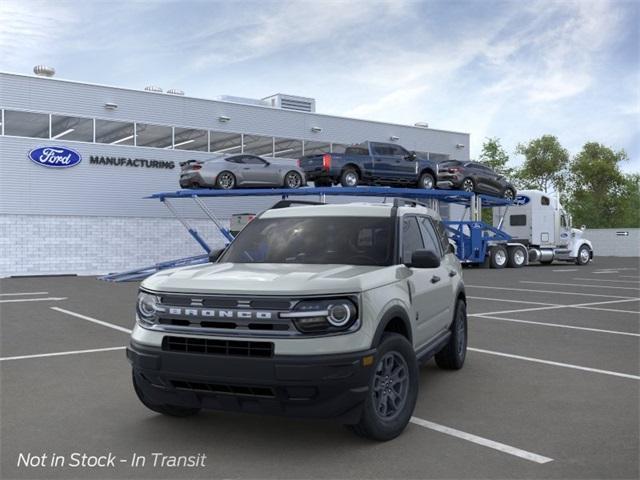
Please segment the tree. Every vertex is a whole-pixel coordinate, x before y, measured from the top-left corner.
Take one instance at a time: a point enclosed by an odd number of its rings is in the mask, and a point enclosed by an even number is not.
[[[628,159],[627,155],[624,150],[614,151],[610,148],[596,142],[587,142],[572,161],[569,170],[569,190],[570,196],[567,209],[572,213],[576,225],[584,224],[594,228],[633,227],[640,227],[640,194],[638,189],[639,175],[625,175],[620,171],[619,163]]]
[[[497,137],[492,137],[490,138],[486,138],[483,144],[481,153],[479,157],[479,161],[499,173],[508,177],[513,175],[514,169],[506,165],[510,159]]]
[[[556,137],[552,135],[544,135],[539,138],[531,140],[525,144],[517,144],[516,153],[526,156],[522,166],[517,172],[517,178],[522,187],[538,189],[548,193],[551,188],[557,191],[564,189],[567,168],[569,161],[569,152],[563,148]]]

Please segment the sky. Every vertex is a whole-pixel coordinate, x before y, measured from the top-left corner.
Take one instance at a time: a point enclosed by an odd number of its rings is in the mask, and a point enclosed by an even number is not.
[[[422,121],[434,128],[471,133],[471,157],[478,157],[485,137],[498,137],[516,165],[523,160],[514,153],[517,144],[545,134],[554,134],[573,156],[586,141],[595,141],[628,153],[630,160],[622,165],[623,171],[640,173],[640,0],[486,1],[406,1],[402,0],[296,1],[136,1],[0,0],[0,71],[29,74],[36,63],[54,66],[59,78],[140,89],[147,85],[182,89],[190,96],[209,98],[226,95],[260,98],[279,92],[316,98],[317,112],[410,125]]]

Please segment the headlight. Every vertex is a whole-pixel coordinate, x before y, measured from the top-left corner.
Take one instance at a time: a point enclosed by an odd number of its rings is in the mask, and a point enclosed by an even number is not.
[[[140,322],[144,325],[151,325],[156,322],[157,306],[159,303],[159,297],[142,291],[138,293],[137,306],[137,312]]]
[[[300,302],[295,306],[293,311],[279,314],[281,318],[291,318],[297,329],[303,333],[328,333],[344,331],[355,326],[358,320],[358,313],[356,304],[353,299],[345,298],[338,298],[334,299],[306,300]]]

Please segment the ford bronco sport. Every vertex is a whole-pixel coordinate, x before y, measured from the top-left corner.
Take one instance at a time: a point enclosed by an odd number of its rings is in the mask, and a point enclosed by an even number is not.
[[[143,281],[138,295],[136,321],[127,355],[133,367],[133,384],[140,401],[153,411],[172,416],[189,416],[203,408],[210,409],[338,419],[359,435],[385,441],[400,434],[411,418],[419,391],[418,365],[434,356],[438,367],[457,370],[464,365],[467,341],[466,303],[460,263],[452,252],[438,213],[410,200],[396,199],[393,204],[300,205],[286,201],[262,213],[247,225],[224,251],[212,254],[212,264],[185,267],[157,273]]]

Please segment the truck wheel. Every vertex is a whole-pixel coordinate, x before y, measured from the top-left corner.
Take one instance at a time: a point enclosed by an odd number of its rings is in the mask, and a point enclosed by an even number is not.
[[[503,194],[503,197],[504,199],[513,201],[515,197],[515,193],[513,189],[510,188],[506,188]]]
[[[474,192],[475,190],[475,186],[474,181],[470,178],[466,178],[462,181],[461,185],[461,189],[466,192]]]
[[[506,266],[508,259],[507,251],[505,247],[501,245],[496,245],[490,248],[490,267],[498,269],[503,268]]]
[[[585,265],[589,263],[591,257],[591,253],[589,247],[586,245],[582,245],[579,250],[576,259],[576,264],[579,265]]]
[[[516,246],[517,247],[508,247],[508,267],[513,268],[520,268],[526,264],[527,253],[524,248]]]
[[[466,357],[467,343],[467,322],[466,303],[462,300],[458,300],[456,305],[455,316],[450,328],[451,334],[449,341],[442,350],[435,355],[435,360],[438,367],[442,369],[455,370],[462,368]]]
[[[200,408],[194,408],[184,407],[166,404],[157,404],[152,402],[144,396],[144,394],[139,386],[136,374],[132,371],[132,378],[135,392],[142,404],[152,411],[163,414],[164,415],[176,417],[185,417],[197,414],[200,410]]]
[[[397,437],[405,428],[413,413],[419,389],[417,360],[411,343],[403,336],[395,333],[384,334],[376,355],[376,363],[371,375],[368,394],[364,402],[362,416],[358,424],[347,426],[356,434],[363,437],[379,441],[386,441]]]
[[[340,182],[343,187],[356,187],[359,182],[359,176],[356,170],[352,168],[348,168],[343,171],[341,175]]]
[[[216,179],[216,187],[223,189],[233,189],[236,184],[236,178],[232,173],[227,171],[222,171],[224,172],[219,173]]]
[[[420,177],[418,185],[418,187],[423,189],[430,190],[435,188],[435,181],[433,176],[429,173],[423,173]]]

